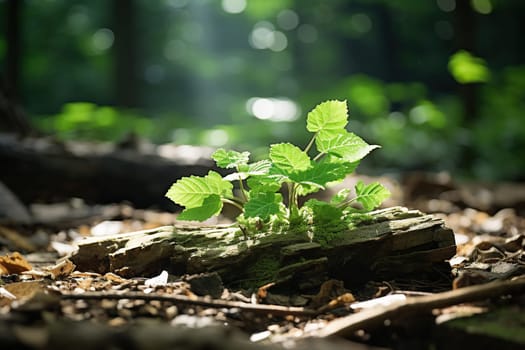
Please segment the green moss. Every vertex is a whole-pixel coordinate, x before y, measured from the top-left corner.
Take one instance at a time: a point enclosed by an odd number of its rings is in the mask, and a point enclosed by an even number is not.
[[[245,272],[246,278],[241,281],[241,287],[246,288],[256,288],[271,282],[275,280],[275,277],[280,267],[279,258],[274,254],[267,254],[269,255],[264,255],[254,264],[250,264],[250,266]]]

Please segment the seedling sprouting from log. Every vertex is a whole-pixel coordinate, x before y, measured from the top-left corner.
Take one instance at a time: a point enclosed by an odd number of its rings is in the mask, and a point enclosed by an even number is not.
[[[313,135],[304,149],[290,143],[270,144],[268,159],[250,163],[250,153],[219,149],[212,155],[218,167],[234,171],[225,177],[212,170],[205,177],[191,176],[182,178],[173,184],[166,194],[168,198],[185,208],[178,217],[179,220],[203,221],[220,213],[225,202],[237,207],[241,212],[237,219],[238,223],[245,227],[250,227],[252,223],[285,226],[289,228],[300,226],[324,227],[348,225],[356,214],[370,211],[378,207],[391,193],[379,183],[365,184],[359,181],[355,187],[355,196],[351,196],[351,189],[343,189],[333,196],[329,202],[312,199],[307,200],[303,205],[299,205],[299,197],[321,191],[333,184],[340,182],[355,170],[361,160],[370,152],[380,146],[367,144],[362,138],[346,130],[348,118],[346,101],[331,100],[320,104],[308,113],[306,129]],[[233,182],[239,182],[239,195],[234,195]],[[286,189],[287,201],[280,191],[283,185]],[[358,210],[352,205],[358,202],[363,209]]]

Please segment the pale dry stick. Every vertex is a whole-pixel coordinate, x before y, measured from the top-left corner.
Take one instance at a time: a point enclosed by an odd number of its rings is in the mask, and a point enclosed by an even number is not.
[[[182,295],[170,295],[148,294],[137,292],[114,293],[100,292],[85,292],[77,294],[69,293],[61,293],[61,299],[87,300],[118,299],[126,299],[152,301],[160,301],[178,304],[193,305],[207,307],[220,308],[239,309],[240,311],[257,313],[270,314],[274,316],[288,316],[286,315],[311,317],[319,314],[316,310],[299,307],[289,307],[277,305],[257,304],[253,304],[242,302],[209,299],[201,297],[190,297]]]
[[[463,303],[478,301],[505,295],[515,295],[525,293],[525,277],[521,277],[516,279],[508,281],[498,281],[485,284],[472,286],[426,296],[414,297],[410,297],[403,301],[384,307],[376,307],[343,317],[330,322],[320,330],[314,331],[306,335],[313,337],[344,336],[350,336],[360,329],[371,329],[383,325],[385,321],[401,318],[416,314],[430,312],[434,309],[441,308]]]

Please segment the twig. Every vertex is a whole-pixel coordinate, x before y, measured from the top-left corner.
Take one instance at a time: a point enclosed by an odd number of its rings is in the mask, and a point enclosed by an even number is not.
[[[136,299],[148,301],[158,301],[169,302],[175,304],[183,304],[219,308],[236,308],[245,312],[250,312],[268,314],[276,316],[284,316],[288,315],[299,316],[314,316],[318,314],[316,310],[309,309],[301,307],[289,307],[277,305],[257,304],[253,304],[242,302],[209,299],[201,297],[190,297],[182,295],[172,295],[146,294],[139,292],[113,293],[101,292],[85,292],[80,294],[66,293],[62,293],[60,298],[67,299],[83,300],[122,299]]]
[[[426,296],[416,297],[409,297],[405,301],[384,307],[377,307],[372,309],[366,310],[337,319],[328,323],[323,329],[310,333],[309,336],[317,337],[340,336],[350,336],[356,331],[362,329],[370,329],[382,325],[385,321],[404,317],[415,314],[425,313],[437,308],[441,308],[462,303],[477,301],[504,295],[518,294],[525,293],[525,276],[517,279],[509,281],[498,281],[480,285],[472,286]]]

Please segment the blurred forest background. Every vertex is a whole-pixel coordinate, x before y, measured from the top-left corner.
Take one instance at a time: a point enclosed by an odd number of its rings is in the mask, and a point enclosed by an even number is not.
[[[383,146],[362,164],[377,173],[419,169],[438,171],[445,170],[457,175],[492,180],[525,180],[525,155],[525,2],[521,0],[351,0],[89,0],[2,0],[0,4],[0,25],[6,29],[0,39],[0,60],[3,84],[9,97],[23,107],[32,124],[45,132],[63,139],[121,140],[131,131],[156,143],[195,144],[263,152],[268,144],[285,140],[303,144],[307,141],[304,117],[315,105],[327,99],[347,99],[351,118],[349,129],[370,142]]]

